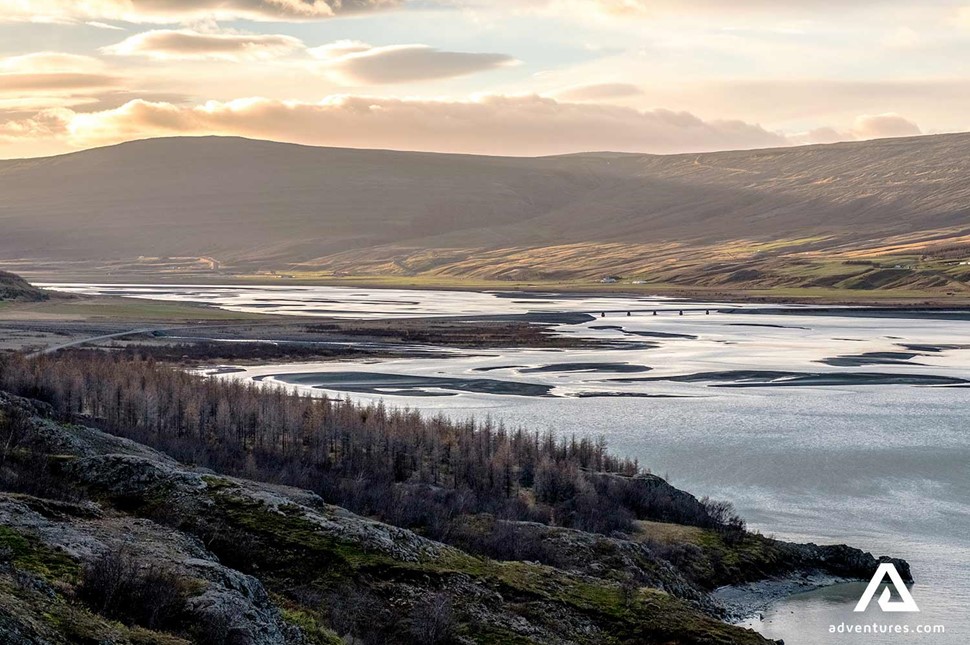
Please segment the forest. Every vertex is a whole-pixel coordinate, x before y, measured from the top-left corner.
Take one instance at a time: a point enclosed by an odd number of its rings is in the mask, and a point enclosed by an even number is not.
[[[465,518],[483,513],[502,520],[535,522],[604,534],[631,531],[639,518],[717,529],[726,534],[743,532],[744,524],[728,504],[697,499],[670,486],[631,460],[610,455],[605,441],[506,428],[487,419],[456,422],[440,417],[426,418],[412,410],[290,393],[282,388],[200,376],[148,358],[77,349],[50,357],[29,358],[13,354],[0,357],[0,389],[49,403],[60,420],[81,423],[154,447],[181,461],[246,478],[301,487],[318,493],[329,503],[500,559],[520,559],[523,547],[503,538],[503,523],[494,523],[494,535],[469,537]]]

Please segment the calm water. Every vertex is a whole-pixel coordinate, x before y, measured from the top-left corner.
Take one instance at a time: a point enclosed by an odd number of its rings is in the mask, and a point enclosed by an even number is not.
[[[873,602],[865,615],[851,613],[864,584],[842,585],[796,596],[779,603],[748,625],[792,645],[917,642],[965,645],[970,640],[970,388],[959,386],[970,377],[970,322],[957,320],[703,312],[704,307],[649,298],[526,298],[450,292],[370,291],[312,288],[249,289],[198,287],[142,287],[132,294],[122,287],[71,286],[73,290],[210,302],[224,307],[306,315],[375,316],[478,314],[543,311],[606,311],[608,316],[579,325],[562,325],[561,332],[618,341],[620,349],[552,351],[478,351],[454,358],[263,366],[223,378],[261,378],[293,383],[317,393],[377,400],[460,417],[489,415],[510,424],[565,434],[606,436],[613,451],[638,458],[641,463],[693,493],[733,501],[754,529],[786,539],[847,544],[908,559],[917,581],[911,589],[921,614],[883,614]],[[875,622],[906,625],[943,624],[946,635],[849,636],[829,633],[829,625]],[[541,397],[532,389],[516,390],[515,384],[543,385]],[[498,381],[504,394],[490,394]],[[392,377],[411,376],[405,385]]]

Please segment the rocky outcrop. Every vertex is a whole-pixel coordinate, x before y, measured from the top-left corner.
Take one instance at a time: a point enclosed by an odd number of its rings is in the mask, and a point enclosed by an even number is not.
[[[501,543],[499,551],[513,551],[521,559],[540,561],[560,569],[606,580],[658,589],[677,597],[706,613],[722,618],[736,618],[746,613],[745,608],[763,606],[782,597],[822,586],[857,580],[869,580],[881,562],[893,562],[906,582],[912,581],[909,564],[902,559],[881,557],[844,545],[794,544],[751,533],[724,533],[692,527],[681,527],[690,535],[675,542],[661,542],[644,535],[602,535],[536,523],[498,520],[490,516],[478,516],[466,520],[459,530],[456,543],[482,544],[482,535]],[[486,553],[493,544],[486,539],[483,546]]]
[[[0,616],[0,636],[11,642],[78,642],[75,626],[82,625],[87,639],[106,643],[228,642],[245,644],[336,643],[338,633],[375,643],[727,643],[752,644],[769,642],[756,633],[722,623],[661,588],[674,589],[678,577],[667,564],[648,574],[633,586],[577,567],[567,570],[531,562],[495,562],[329,505],[312,492],[224,476],[186,466],[143,446],[84,427],[62,425],[44,417],[45,410],[21,399],[0,396],[0,410],[30,411],[29,435],[0,467],[9,489],[44,471],[60,499],[44,496],[34,485],[32,495],[5,493],[0,498],[0,536],[23,547],[0,570]],[[107,553],[123,552],[141,570],[164,568],[185,582],[184,619],[163,629],[149,628],[135,620],[108,620],[81,594],[91,566]],[[596,544],[574,531],[560,538],[596,550]],[[615,544],[621,562],[636,560],[628,545]],[[199,635],[198,624],[217,631]]]
[[[905,582],[914,582],[910,566],[905,560],[884,556],[877,558],[870,553],[844,545],[829,545],[778,543],[793,568],[810,571],[815,570],[835,576],[853,579],[869,579],[881,563],[888,562],[893,564]]]
[[[631,491],[642,503],[676,511],[696,526],[677,526],[678,539],[665,541],[649,534],[608,536],[526,522],[507,522],[487,516],[469,517],[450,546],[332,505],[310,491],[227,476],[185,465],[143,445],[89,428],[56,422],[47,406],[0,393],[0,431],[8,419],[20,419],[16,439],[4,443],[0,466],[0,564],[0,642],[61,643],[85,640],[108,643],[226,642],[265,645],[339,642],[338,634],[381,643],[765,643],[761,635],[721,623],[716,617],[735,616],[763,587],[744,586],[744,594],[709,594],[715,587],[755,582],[782,591],[829,580],[868,578],[883,560],[851,547],[789,544],[746,532],[705,529],[706,505],[656,477],[624,478],[617,491]],[[82,593],[92,569],[107,556],[121,553],[137,572],[163,571],[180,582],[179,620],[160,626],[106,615]],[[489,553],[482,536],[511,542],[518,561],[499,562],[469,553]],[[905,579],[912,579],[907,563],[892,559]],[[611,479],[603,476],[595,485],[611,486]]]
[[[683,600],[712,615],[719,615],[719,609],[706,592],[696,583],[688,579],[650,545],[622,537],[614,537],[531,522],[514,522],[496,519],[490,516],[481,516],[468,519],[460,528],[459,543],[462,539],[470,541],[481,535],[499,534],[511,549],[524,559],[540,561],[560,569],[579,573],[592,577],[624,584],[657,589]]]
[[[777,548],[784,556],[787,566],[786,571],[746,583],[722,587],[711,595],[722,611],[721,616],[728,620],[739,621],[762,612],[775,602],[791,595],[845,582],[870,579],[879,564],[883,562],[891,562],[906,582],[913,582],[909,564],[901,559],[885,557],[876,558],[869,553],[843,545],[796,544],[776,542]]]
[[[114,516],[105,513],[96,505],[61,505],[53,507],[34,498],[0,494],[0,524],[10,532],[36,540],[47,548],[63,554],[81,567],[90,565],[109,552],[121,553],[138,569],[160,568],[193,582],[193,594],[187,601],[185,619],[202,624],[224,626],[225,631],[233,633],[239,641],[256,645],[272,645],[302,642],[297,631],[283,621],[279,611],[270,601],[267,592],[259,580],[226,567],[194,537],[144,519]]]
[[[647,517],[659,521],[697,526],[714,525],[707,509],[694,495],[670,485],[664,478],[648,473],[640,474],[632,477],[608,473],[598,473],[592,479],[597,486],[605,486],[615,490],[616,494],[626,495],[631,500],[631,508],[635,509],[638,517]]]
[[[50,294],[42,290],[35,287],[19,276],[15,274],[4,271],[0,271],[0,301],[19,301],[36,302],[46,300],[50,298]]]

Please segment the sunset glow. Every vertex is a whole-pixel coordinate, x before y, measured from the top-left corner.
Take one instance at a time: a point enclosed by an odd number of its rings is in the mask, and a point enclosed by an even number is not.
[[[965,1],[935,0],[918,3],[884,0],[843,3],[819,0],[717,2],[713,0],[326,0],[86,0],[0,0],[0,158],[37,156],[156,136],[222,134],[320,145],[517,155],[540,155],[595,150],[665,153],[782,146],[966,130],[970,84],[965,63],[970,44],[970,7]]]

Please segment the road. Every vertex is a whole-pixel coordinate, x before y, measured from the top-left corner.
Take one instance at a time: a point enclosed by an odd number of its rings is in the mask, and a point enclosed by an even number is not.
[[[72,341],[50,346],[27,355],[27,358],[34,358],[44,355],[55,353],[63,349],[100,341],[115,339],[134,335],[185,330],[198,330],[203,329],[210,330],[226,328],[241,325],[255,327],[280,325],[280,320],[254,322],[250,321],[210,324],[186,324],[157,326],[136,328],[113,333],[81,338]]]
[[[170,327],[150,327],[148,328],[142,328],[78,339],[65,343],[54,345],[32,353],[26,356],[29,358],[35,358],[44,355],[54,353],[62,349],[94,342],[119,338],[131,335],[150,333],[167,329],[174,329]]]

